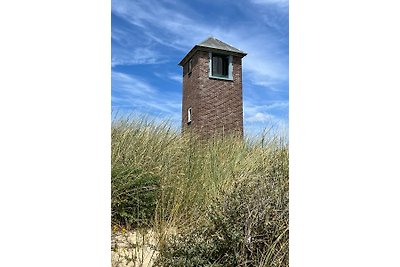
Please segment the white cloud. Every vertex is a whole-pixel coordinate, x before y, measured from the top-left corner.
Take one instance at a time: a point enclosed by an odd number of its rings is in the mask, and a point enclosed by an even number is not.
[[[166,62],[165,57],[158,52],[154,50],[147,48],[140,47],[132,50],[126,49],[117,49],[117,51],[114,51],[111,62],[112,67],[119,65],[125,65],[148,64],[158,64]]]
[[[179,95],[169,93],[168,95],[156,89],[148,83],[134,76],[123,73],[112,71],[112,85],[113,89],[112,100],[112,107],[117,109],[124,108],[128,108],[131,110],[140,110],[141,112],[156,113],[162,114],[162,117],[167,117],[172,118],[175,120],[179,113],[180,117],[181,107],[181,99]]]
[[[199,41],[195,36],[205,36],[209,35],[208,27],[199,27],[195,21],[182,13],[177,8],[182,8],[182,3],[174,6],[170,3],[166,5],[159,1],[149,0],[141,1],[118,0],[120,1],[112,1],[112,12],[137,26],[150,30],[148,34],[144,29],[144,34],[150,37],[155,41],[168,46],[181,50],[186,50],[192,41]],[[151,34],[153,30],[158,30],[158,34]],[[166,39],[162,38],[163,35]]]
[[[254,100],[247,100],[244,104],[244,116],[245,132],[254,134],[263,132],[266,129],[272,128],[276,133],[283,133],[287,132],[288,126],[288,118],[277,115],[281,111],[287,109],[288,105],[288,101],[276,101],[269,104],[263,105],[257,105]]]
[[[246,57],[243,58],[243,72],[250,80],[252,84],[262,86],[271,90],[274,85],[288,81],[288,72],[287,55],[279,53],[280,49],[272,39],[270,40],[264,35],[257,35],[247,38],[240,38],[240,34],[239,34],[233,38],[232,43],[235,43],[237,47],[241,49],[247,53]]]
[[[182,75],[175,74],[171,74],[167,77],[170,79],[176,81],[180,83],[182,83]]]
[[[118,89],[120,93],[124,93],[133,96],[139,96],[153,94],[156,92],[156,89],[154,88],[146,82],[132,75],[130,75],[118,72],[112,71],[112,82],[114,83],[115,87],[118,86]]]
[[[269,110],[284,109],[288,108],[289,104],[288,101],[275,101],[269,104],[261,105],[256,105],[253,100],[249,100],[244,102],[245,107],[247,112],[255,113],[261,110]]]
[[[288,0],[251,0],[252,3],[256,4],[260,4],[267,5],[276,4],[281,5],[288,6],[289,2]]]
[[[288,123],[286,120],[282,120],[269,113],[262,113],[260,112],[251,117],[245,118],[244,123],[244,130],[247,135],[256,136],[261,134],[267,132],[273,135],[277,134],[280,136],[284,135],[288,133]]]
[[[178,82],[180,84],[182,84],[182,74],[173,73],[171,72],[167,73],[159,72],[153,72],[154,75],[158,77],[163,79],[167,79]]]
[[[263,122],[270,121],[275,119],[275,117],[270,114],[258,112],[257,113],[248,117],[247,120],[250,122]]]

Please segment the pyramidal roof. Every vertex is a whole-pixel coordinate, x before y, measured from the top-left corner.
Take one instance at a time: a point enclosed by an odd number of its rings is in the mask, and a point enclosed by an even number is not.
[[[232,46],[217,39],[213,37],[210,37],[197,45],[199,46],[213,48],[223,50],[238,53],[245,54],[247,54],[242,51]]]
[[[195,52],[199,50],[216,51],[229,52],[233,54],[236,54],[242,57],[246,56],[247,54],[241,50],[234,47],[217,39],[213,36],[209,37],[205,40],[198,44],[194,46],[188,54],[183,58],[179,64],[179,65],[183,66],[190,57],[192,57]]]

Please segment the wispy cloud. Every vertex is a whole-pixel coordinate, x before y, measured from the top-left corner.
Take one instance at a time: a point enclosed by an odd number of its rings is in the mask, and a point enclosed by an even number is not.
[[[265,118],[267,117],[261,117],[261,115],[256,115],[258,114],[262,114],[271,113],[271,112],[278,113],[275,111],[282,110],[286,110],[288,106],[288,104],[284,102],[272,102],[271,104],[265,105],[259,105],[254,102],[256,101],[251,101],[247,100],[244,104],[244,116],[254,121],[257,121],[257,119]]]
[[[288,127],[288,118],[286,113],[284,112],[285,115],[279,115],[279,111],[286,111],[288,107],[288,101],[274,101],[268,104],[262,105],[258,105],[252,100],[247,100],[244,104],[244,116],[246,127],[249,130],[261,132],[265,128],[267,128],[271,126],[277,130],[281,131],[285,131]]]
[[[268,103],[270,104],[259,105],[255,104],[254,100],[249,100],[245,102],[245,103],[247,111],[254,113],[255,113],[261,110],[268,110],[287,109],[289,105],[288,101],[275,101]]]
[[[287,7],[289,3],[289,1],[287,0],[251,0],[249,1],[255,4],[268,5],[279,5]]]
[[[183,78],[182,75],[183,74],[179,74],[170,72],[154,72],[153,74],[158,77],[162,79],[167,80],[165,79],[171,80],[175,82],[178,82],[181,86]]]
[[[188,48],[190,41],[196,40],[199,38],[192,38],[195,36],[207,36],[208,30],[204,27],[198,27],[196,22],[180,11],[182,11],[183,4],[175,5],[161,1],[148,0],[144,1],[138,1],[121,0],[117,1],[112,1],[112,11],[115,15],[119,16],[132,24],[140,27],[144,29],[150,29],[150,33],[144,32],[144,34],[160,44],[183,50],[184,51]],[[188,37],[193,40],[188,41]]]
[[[117,28],[113,27],[111,36],[112,38],[112,58],[111,63],[113,68],[120,65],[157,64],[161,63],[166,62],[167,56],[160,51],[157,47],[150,45],[145,39],[137,37],[137,33],[130,28],[126,27]]]
[[[247,120],[250,122],[265,122],[270,121],[276,118],[273,115],[266,113],[257,112],[257,113],[248,117]]]
[[[180,83],[182,83],[182,75],[174,74],[169,74],[168,77],[170,79],[176,81]]]
[[[146,82],[135,77],[135,76],[122,73],[118,72],[112,71],[112,81],[114,85],[118,88],[116,92],[123,92],[125,93],[133,96],[150,95],[154,94],[157,90],[154,88]]]
[[[286,55],[276,56],[271,53],[271,51],[277,51],[273,50],[267,51],[268,45],[258,43],[257,41],[252,41],[247,44],[242,45],[249,51],[247,56],[244,60],[243,66],[243,70],[248,76],[251,82],[256,85],[262,86],[270,90],[274,90],[275,86],[276,85],[283,82],[288,80],[288,70],[287,65],[285,61]],[[264,45],[265,48],[259,47]]]
[[[176,121],[180,118],[181,107],[180,98],[172,93],[164,94],[147,82],[140,79],[134,76],[119,72],[112,71],[112,86],[113,90],[112,101],[112,105],[113,109],[123,109],[136,110],[158,116],[161,114],[163,118],[171,118]]]
[[[163,55],[156,51],[151,49],[140,47],[132,50],[124,49],[119,49],[119,51],[114,53],[112,57],[111,63],[113,67],[121,65],[126,65],[149,64],[158,64],[163,63],[167,61]]]

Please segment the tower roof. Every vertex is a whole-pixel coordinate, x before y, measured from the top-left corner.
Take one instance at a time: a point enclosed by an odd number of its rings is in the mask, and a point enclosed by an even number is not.
[[[193,47],[187,55],[183,58],[179,64],[179,65],[183,66],[189,58],[193,56],[193,54],[197,51],[208,51],[223,52],[236,55],[243,57],[247,55],[247,53],[219,40],[214,37],[208,37],[207,39],[198,44]]]

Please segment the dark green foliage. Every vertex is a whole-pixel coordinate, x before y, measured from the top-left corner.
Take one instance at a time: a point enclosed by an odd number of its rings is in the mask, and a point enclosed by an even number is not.
[[[115,224],[137,227],[147,226],[151,225],[155,212],[157,197],[158,196],[160,179],[156,176],[140,170],[133,170],[127,171],[128,168],[123,168],[119,169],[115,168],[112,171],[112,195],[111,199],[112,213],[112,222]]]
[[[234,184],[230,192],[223,192],[217,200],[204,212],[208,223],[201,225],[196,228],[187,229],[176,235],[170,237],[163,248],[157,262],[158,266],[288,266],[288,240],[289,236],[288,225],[289,214],[288,209],[288,192],[287,173],[282,165],[277,169],[271,167],[264,177],[259,177],[255,179],[245,179]],[[285,190],[275,191],[278,182],[282,183],[280,188]],[[279,168],[281,174],[277,173]]]

